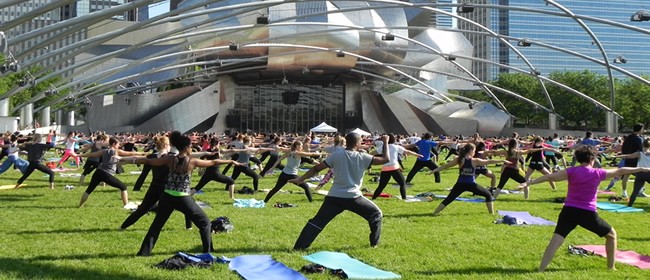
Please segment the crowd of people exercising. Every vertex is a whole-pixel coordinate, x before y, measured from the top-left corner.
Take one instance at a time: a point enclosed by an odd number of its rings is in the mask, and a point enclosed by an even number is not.
[[[118,177],[123,165],[132,164],[142,165],[142,172],[132,190],[140,191],[149,173],[153,176],[142,202],[119,228],[125,230],[157,204],[157,214],[142,243],[138,256],[149,256],[165,223],[175,209],[186,215],[186,227],[198,226],[205,254],[212,251],[210,221],[204,211],[197,205],[192,196],[213,181],[223,184],[231,199],[235,199],[235,184],[241,174],[251,178],[254,191],[259,191],[259,180],[276,180],[275,186],[267,192],[264,202],[268,202],[289,182],[302,188],[309,202],[313,202],[312,191],[319,191],[332,179],[332,183],[318,212],[305,225],[294,246],[296,250],[308,248],[327,224],[344,210],[352,211],[368,221],[370,227],[369,244],[376,247],[380,243],[383,214],[373,201],[380,196],[392,178],[400,188],[400,198],[407,200],[407,188],[423,168],[428,168],[435,184],[443,183],[439,172],[451,168],[458,168],[458,178],[446,197],[432,213],[436,216],[465,191],[485,198],[488,213],[493,214],[495,201],[511,179],[520,184],[515,188],[523,190],[525,199],[529,198],[532,185],[547,181],[555,191],[555,181],[568,181],[567,197],[552,238],[544,254],[539,270],[544,270],[568,234],[579,225],[605,238],[608,257],[607,266],[614,270],[614,253],[616,249],[616,231],[597,215],[595,204],[600,181],[611,180],[608,190],[620,179],[624,197],[627,197],[627,182],[630,175],[635,174],[634,187],[627,204],[632,207],[637,197],[644,196],[643,185],[650,180],[650,138],[642,138],[643,124],[636,124],[633,133],[624,137],[603,137],[596,139],[590,131],[581,138],[555,135],[544,137],[534,135],[482,138],[478,133],[470,137],[456,136],[435,136],[431,133],[407,135],[372,135],[363,137],[355,133],[345,135],[241,134],[226,135],[171,132],[140,134],[125,133],[110,135],[100,132],[85,136],[78,132],[70,132],[59,141],[54,130],[47,135],[31,134],[26,136],[8,133],[0,139],[0,159],[7,158],[0,168],[0,175],[13,165],[23,173],[15,188],[20,188],[35,169],[49,175],[49,188],[55,189],[54,161],[59,169],[69,158],[73,158],[77,169],[86,158],[79,184],[84,185],[84,178],[93,173],[89,183],[80,200],[79,207],[84,207],[92,193],[101,182],[119,190],[123,205],[129,204],[127,187]],[[361,192],[364,176],[372,165],[381,165],[377,187],[369,200]],[[64,151],[60,159],[44,159],[49,149]],[[305,181],[327,170],[318,185],[311,186]],[[482,174],[490,179],[490,187],[480,186],[475,179]],[[192,186],[192,172],[200,168],[201,177],[196,185]],[[413,165],[405,178],[404,162],[412,157]],[[301,175],[299,171],[305,163],[313,167]],[[271,177],[276,169],[282,170],[277,178]],[[614,169],[601,169],[602,165],[618,167]],[[542,177],[531,179],[536,170]],[[446,159],[438,158],[446,149]],[[570,165],[564,158],[572,154]],[[26,152],[27,160],[19,157]],[[232,168],[232,176],[226,175]]]

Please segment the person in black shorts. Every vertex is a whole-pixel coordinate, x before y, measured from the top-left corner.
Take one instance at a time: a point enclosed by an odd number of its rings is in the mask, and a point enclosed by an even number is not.
[[[615,255],[617,244],[617,233],[608,223],[598,216],[596,205],[599,182],[618,176],[639,172],[649,172],[650,168],[633,168],[625,167],[618,169],[608,170],[592,167],[598,153],[595,147],[586,145],[577,148],[575,152],[576,159],[580,165],[534,179],[521,184],[518,189],[527,188],[531,185],[547,181],[559,181],[568,180],[568,191],[565,203],[559,215],[558,221],[552,238],[545,251],[538,271],[544,271],[569,233],[575,229],[578,225],[606,239],[607,265],[609,269],[615,269]]]

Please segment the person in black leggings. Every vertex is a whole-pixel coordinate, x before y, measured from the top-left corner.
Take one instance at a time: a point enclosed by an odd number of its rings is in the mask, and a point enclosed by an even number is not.
[[[106,146],[109,144],[105,141],[109,139],[105,134],[101,134],[97,136],[96,141],[95,141],[79,151],[79,153],[85,153],[88,149],[92,153],[102,150]],[[83,172],[80,178],[80,185],[84,184],[85,177],[91,173],[97,168],[99,167],[100,163],[100,158],[95,157],[93,158],[89,158],[85,163]]]
[[[382,169],[380,175],[379,184],[372,197],[373,200],[377,198],[385,188],[392,177],[400,187],[400,193],[403,200],[406,200],[406,189],[404,177],[401,170],[398,162],[399,156],[404,153],[420,158],[424,156],[406,149],[401,146],[395,145],[395,136],[389,133],[388,148],[387,150],[383,145],[378,147],[374,154],[381,154],[385,152],[390,153],[390,161],[382,166]]]
[[[534,171],[538,171],[544,175],[550,174],[551,173],[544,164],[543,153],[546,152],[561,153],[558,151],[549,149],[542,147],[543,140],[540,136],[533,139],[533,149],[542,149],[528,154],[530,157],[530,163],[526,172],[525,179],[528,180]],[[553,190],[557,189],[555,184],[553,181],[549,181],[550,184]]]
[[[431,140],[432,138],[432,134],[428,132],[423,135],[423,139],[420,140],[414,144],[403,146],[408,149],[415,147],[418,147],[418,153],[423,156],[416,159],[414,165],[408,174],[406,180],[406,184],[411,184],[411,182],[414,177],[422,168],[426,167],[433,170],[439,167],[432,159],[432,150],[440,144],[450,144],[448,143],[439,143]],[[438,183],[441,181],[439,173],[435,173],[435,182]]]
[[[490,214],[494,214],[492,196],[488,190],[476,184],[475,179],[475,170],[476,166],[484,166],[488,164],[507,163],[509,162],[506,160],[486,160],[477,158],[473,158],[476,148],[474,144],[468,143],[459,149],[459,156],[450,162],[431,171],[429,174],[434,174],[452,166],[457,165],[459,169],[459,175],[456,183],[449,194],[439,205],[436,209],[433,214],[437,215],[443,210],[461,194],[466,191],[485,197],[487,209]]]
[[[253,182],[254,190],[258,190],[259,179],[259,175],[254,172],[248,165],[252,155],[261,152],[270,151],[274,149],[268,148],[253,148],[248,146],[251,142],[251,138],[245,137],[243,141],[244,148],[240,150],[237,162],[241,163],[241,165],[235,166],[231,177],[235,181],[239,176],[242,173],[252,178]]]
[[[281,164],[282,160],[278,161],[280,157],[280,153],[276,150],[272,150],[270,151],[265,152],[262,154],[267,154],[269,158],[268,162],[265,164],[263,170],[258,174],[262,177],[263,177],[276,166],[276,162],[277,164],[277,168],[282,169],[284,169],[284,165]],[[273,141],[267,148],[278,149],[281,141],[280,137],[276,137]],[[264,157],[262,157],[259,161],[263,161]]]
[[[210,253],[213,249],[211,234],[210,221],[206,214],[196,203],[192,197],[196,193],[196,189],[191,189],[191,176],[192,170],[196,167],[208,167],[217,164],[222,164],[235,163],[230,160],[218,160],[207,161],[190,157],[191,151],[191,140],[177,131],[173,131],[170,136],[170,143],[179,150],[178,156],[170,156],[153,159],[144,158],[122,159],[125,163],[140,164],[148,164],[154,166],[161,166],[166,165],[170,171],[165,189],[160,198],[157,214],[148,231],[137,254],[139,256],[150,256],[162,229],[168,219],[174,210],[178,210],[188,216],[194,224],[198,227],[202,242],[202,253]]]
[[[290,180],[298,178],[298,172],[302,156],[303,157],[310,157],[316,155],[321,155],[316,153],[310,153],[302,152],[303,147],[303,143],[299,141],[294,141],[291,146],[291,150],[283,154],[282,158],[277,161],[280,162],[285,159],[287,159],[287,164],[280,175],[276,184],[273,189],[269,192],[264,200],[265,203],[267,203],[275,193],[276,193]],[[301,182],[298,186],[304,190],[309,202],[313,201],[309,187],[305,182]]]
[[[54,178],[55,176],[53,171],[42,163],[45,152],[51,148],[51,146],[46,144],[40,143],[42,138],[41,134],[36,134],[33,139],[31,143],[25,143],[23,149],[28,152],[28,159],[29,165],[23,175],[18,181],[15,187],[16,189],[21,187],[22,183],[31,175],[34,170],[38,170],[49,175],[49,181],[50,189],[54,189]]]
[[[534,152],[541,151],[545,149],[534,149],[536,148],[525,150],[517,148],[519,144],[517,140],[512,139],[508,141],[508,146],[507,150],[503,150],[495,151],[494,154],[496,156],[504,156],[509,163],[505,164],[497,187],[494,191],[493,196],[496,199],[505,185],[510,178],[521,184],[526,182],[526,180],[519,172],[519,160],[524,157],[522,155]],[[524,190],[526,200],[529,196],[529,192],[528,188]]]
[[[228,190],[230,198],[234,200],[234,194],[235,180],[227,176],[223,175],[220,171],[219,165],[212,165],[214,166],[207,167],[204,172],[198,183],[194,189],[198,191],[202,189],[208,182],[214,181],[226,184],[226,190]],[[214,138],[210,140],[210,147],[207,151],[213,153],[213,154],[204,157],[205,160],[215,160],[221,157],[218,140]],[[237,161],[232,160],[233,163]]]
[[[124,205],[128,204],[128,194],[126,185],[114,176],[116,172],[118,157],[123,156],[141,155],[143,153],[133,152],[129,152],[118,149],[119,142],[116,138],[112,137],[109,140],[109,149],[97,151],[96,152],[79,155],[79,157],[101,157],[101,163],[93,175],[87,189],[82,195],[80,202],[79,207],[83,207],[89,196],[101,182],[105,182],[107,184],[120,190],[122,201]]]

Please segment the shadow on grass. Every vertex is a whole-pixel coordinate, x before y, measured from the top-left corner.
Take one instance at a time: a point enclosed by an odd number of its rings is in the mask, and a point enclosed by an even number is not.
[[[89,278],[101,280],[127,279],[142,280],[150,280],[159,279],[156,277],[140,277],[131,275],[126,272],[109,272],[78,267],[65,267],[47,263],[35,263],[33,259],[10,258],[2,257],[0,260],[0,269],[5,275],[7,274],[24,279],[78,279]]]
[[[5,194],[1,196],[0,195],[0,199],[4,202],[10,202],[23,201],[34,200],[40,197],[45,196],[43,195],[36,195],[18,194]]]
[[[99,228],[95,229],[64,229],[50,230],[38,231],[34,230],[22,231],[14,232],[12,233],[19,234],[59,234],[63,233],[67,234],[72,233],[78,233],[82,234],[89,233],[110,232],[114,232],[119,231],[115,228],[116,229],[110,228],[112,229],[104,228]]]
[[[99,253],[95,254],[91,254],[71,255],[55,255],[57,256],[50,255],[36,256],[29,259],[31,261],[46,261],[67,260],[77,260],[100,259],[111,259],[118,258],[122,259],[124,258],[133,257],[137,254],[134,253],[130,254],[114,254]]]
[[[445,270],[437,271],[416,271],[417,274],[435,276],[447,274],[451,275],[466,274],[484,274],[493,273],[513,275],[522,275],[528,274],[537,273],[535,270],[531,269],[511,268],[491,267],[475,267],[477,268],[454,269]]]
[[[621,236],[617,237],[622,240],[633,241],[650,241],[650,237],[619,237]]]

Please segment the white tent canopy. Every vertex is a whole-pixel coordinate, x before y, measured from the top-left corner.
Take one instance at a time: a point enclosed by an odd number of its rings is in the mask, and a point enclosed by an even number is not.
[[[349,132],[352,133],[356,133],[360,135],[361,136],[369,136],[372,134],[359,128],[357,128]]]
[[[329,125],[324,122],[322,122],[322,123],[315,127],[309,130],[312,132],[320,132],[331,133],[339,131],[335,128]]]

